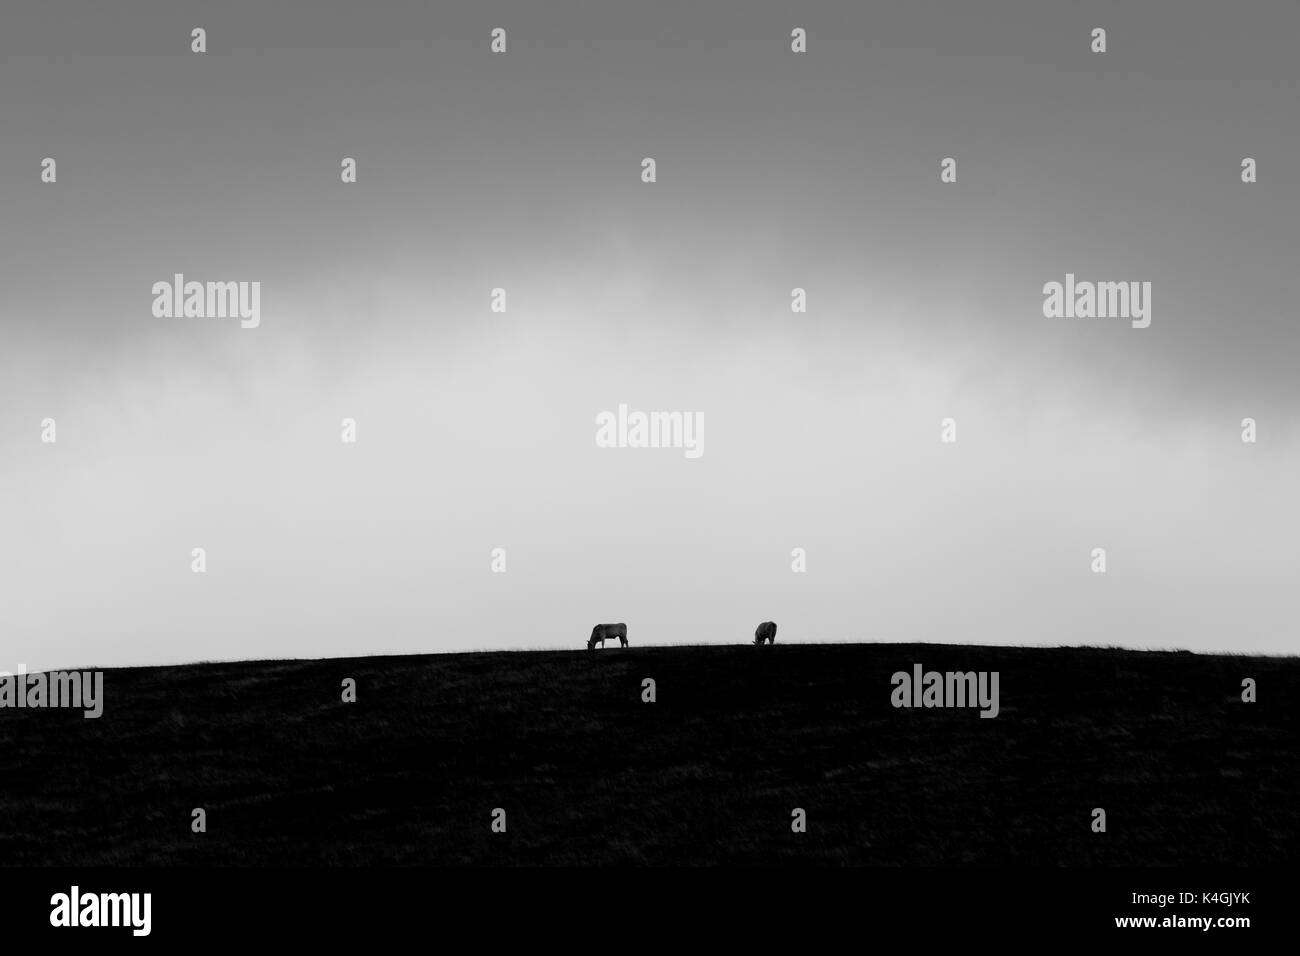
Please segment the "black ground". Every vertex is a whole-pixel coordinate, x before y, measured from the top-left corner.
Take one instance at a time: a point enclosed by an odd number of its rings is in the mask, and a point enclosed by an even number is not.
[[[1300,660],[1088,649],[1035,649],[928,645],[778,645],[692,646],[196,665],[107,671],[104,717],[86,721],[79,711],[0,710],[0,862],[6,865],[443,864],[813,864],[1256,865],[1300,858]],[[990,720],[971,710],[894,709],[889,676],[916,663],[935,670],[998,670],[1001,714]],[[1240,700],[1244,677],[1258,681],[1258,703]],[[357,680],[358,702],[341,703],[343,678]],[[807,833],[791,832],[791,810],[806,810]],[[207,833],[191,832],[191,810],[207,812]],[[1094,807],[1107,811],[1107,833],[1091,831]],[[656,680],[657,702],[641,702],[645,677]],[[506,833],[491,832],[492,811],[506,810]]]

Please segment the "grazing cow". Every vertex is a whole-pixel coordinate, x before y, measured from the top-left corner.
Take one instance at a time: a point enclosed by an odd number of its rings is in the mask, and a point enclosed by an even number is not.
[[[765,640],[770,644],[774,644],[777,628],[776,623],[769,621],[760,624],[755,633],[755,645],[762,645]]]
[[[589,650],[593,650],[596,643],[601,643],[603,650],[604,642],[608,639],[618,639],[623,647],[628,647],[627,626],[624,622],[617,624],[601,624],[594,627],[587,646]]]

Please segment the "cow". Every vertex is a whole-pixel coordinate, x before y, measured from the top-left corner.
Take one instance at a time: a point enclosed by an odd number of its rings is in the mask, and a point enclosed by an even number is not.
[[[769,644],[774,644],[777,630],[777,626],[775,622],[768,621],[760,624],[755,633],[755,645],[762,645],[766,639]]]
[[[587,645],[589,650],[594,650],[595,644],[599,642],[603,650],[604,642],[608,639],[618,638],[622,647],[628,647],[627,626],[624,622],[616,624],[599,624],[594,627]]]

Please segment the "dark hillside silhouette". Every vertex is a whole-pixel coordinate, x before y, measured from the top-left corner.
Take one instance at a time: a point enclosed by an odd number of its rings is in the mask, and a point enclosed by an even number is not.
[[[229,663],[106,671],[104,717],[86,721],[77,711],[0,712],[0,862],[17,864],[837,864],[1247,865],[1296,859],[1300,852],[1300,660],[1115,650],[861,644],[772,646],[760,654],[740,643],[729,646],[636,647],[614,654],[524,651],[306,661]],[[891,675],[918,662],[937,669],[999,670],[1001,712],[992,720],[969,709],[897,709],[891,706]],[[1090,813],[1099,806],[1108,812],[1107,833],[1091,832]],[[1258,703],[1239,699],[1244,676],[1258,681]],[[207,833],[191,833],[191,810],[206,809]],[[343,679],[356,679],[356,704],[340,701]],[[806,811],[807,833],[791,832],[792,809]],[[493,809],[506,810],[507,832],[491,832]],[[644,679],[655,681],[655,702],[643,702]]]

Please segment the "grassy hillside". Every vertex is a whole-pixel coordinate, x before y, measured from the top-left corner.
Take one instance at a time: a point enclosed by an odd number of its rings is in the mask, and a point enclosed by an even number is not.
[[[104,717],[86,721],[79,712],[0,710],[0,862],[4,864],[906,864],[1252,864],[1300,858],[1300,661],[1093,649],[1036,649],[917,645],[785,645],[779,644],[492,653],[204,665],[107,671]],[[982,720],[975,709],[894,709],[889,676],[916,662],[934,670],[999,670],[1001,713]],[[1241,678],[1257,679],[1258,703],[1240,701]],[[1107,810],[1108,833],[1090,832],[1092,808]],[[208,832],[190,832],[194,807],[206,808]],[[341,681],[357,680],[358,702],[341,703]],[[807,833],[790,832],[794,807],[807,811]],[[489,831],[495,807],[506,809],[507,833]],[[641,681],[656,680],[657,702],[641,702]]]

